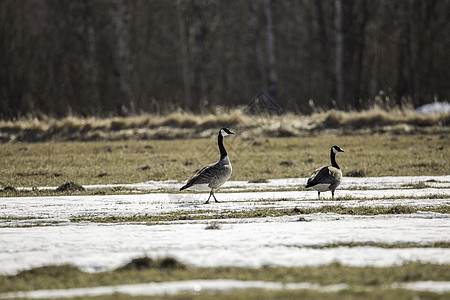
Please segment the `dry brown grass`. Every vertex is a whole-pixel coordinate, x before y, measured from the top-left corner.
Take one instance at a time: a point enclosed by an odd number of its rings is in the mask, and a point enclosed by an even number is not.
[[[25,119],[17,121],[0,121],[0,142],[83,141],[107,141],[153,139],[197,138],[215,135],[218,128],[227,126],[239,131],[241,136],[250,138],[267,136],[272,137],[293,137],[308,136],[312,134],[331,133],[341,135],[346,135],[389,132],[396,134],[413,133],[449,133],[450,113],[432,114],[425,115],[410,111],[402,111],[398,110],[389,112],[377,109],[360,112],[354,112],[330,111],[307,116],[287,114],[281,116],[255,115],[244,114],[242,110],[237,109],[218,114],[196,115],[178,112],[163,116],[149,114],[129,117],[97,118],[92,117],[82,118],[70,116],[63,119]]]
[[[1,187],[40,186],[58,186],[67,181],[77,182],[82,185],[95,184],[128,183],[145,182],[151,180],[178,180],[180,183],[193,175],[195,170],[218,159],[217,139],[215,131],[213,137],[192,139],[74,142],[6,143],[0,148],[0,176],[0,196],[15,194],[13,190],[1,192]],[[339,155],[337,159],[343,171],[344,176],[387,176],[446,175],[450,174],[450,165],[448,159],[450,152],[450,140],[446,134],[418,134],[396,135],[390,134],[358,135],[329,135],[321,134],[316,136],[277,138],[266,137],[249,139],[244,138],[240,131],[236,130],[236,135],[225,138],[225,145],[233,165],[233,174],[230,180],[239,180],[259,182],[274,178],[307,177],[318,167],[329,163],[329,148],[335,144],[341,146],[346,152]]]
[[[356,129],[365,127],[370,128],[384,126],[405,125],[415,127],[446,126],[450,125],[450,113],[434,114],[419,114],[413,111],[393,111],[389,112],[378,109],[372,109],[366,111],[355,113],[357,112],[348,112],[336,111],[334,110],[326,113],[323,123],[325,127],[342,127]]]

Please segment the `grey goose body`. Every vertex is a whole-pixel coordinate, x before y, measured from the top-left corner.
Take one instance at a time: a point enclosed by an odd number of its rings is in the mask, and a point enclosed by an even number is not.
[[[342,179],[342,172],[338,164],[336,163],[335,156],[337,152],[343,152],[345,151],[338,146],[332,146],[330,153],[331,166],[324,166],[316,169],[308,179],[306,186],[306,188],[312,188],[318,191],[318,197],[320,200],[320,192],[332,191],[332,197],[334,200],[334,193],[336,189],[340,184]]]
[[[234,133],[227,128],[223,128],[219,130],[218,140],[218,144],[221,156],[219,161],[215,163],[206,166],[199,170],[195,175],[190,178],[184,186],[180,188],[180,192],[181,191],[188,188],[202,188],[206,187],[210,189],[210,194],[205,204],[209,203],[210,198],[212,195],[216,202],[220,202],[215,198],[214,192],[224,184],[230,177],[232,173],[232,167],[226,151],[223,145],[223,137]]]

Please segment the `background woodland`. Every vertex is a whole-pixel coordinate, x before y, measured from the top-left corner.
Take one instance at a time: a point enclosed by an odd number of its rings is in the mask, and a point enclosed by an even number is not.
[[[438,100],[447,100],[449,95],[450,1],[446,0],[347,0],[298,0],[244,0],[240,1],[164,0],[76,0],[1,0],[0,8],[0,119],[8,120],[29,116],[63,117],[68,115],[85,116],[121,116],[144,113],[166,113],[180,110],[196,113],[214,113],[218,107],[233,108],[248,104],[263,90],[286,112],[309,113],[321,109],[359,110],[379,105],[386,107],[412,107]]]

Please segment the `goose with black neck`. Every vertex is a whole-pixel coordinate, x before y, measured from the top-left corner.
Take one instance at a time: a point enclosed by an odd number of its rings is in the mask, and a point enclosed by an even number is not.
[[[210,194],[205,204],[209,204],[211,196],[214,198],[215,202],[220,202],[215,198],[214,192],[224,184],[230,177],[232,173],[232,167],[226,150],[223,144],[223,137],[235,133],[227,128],[220,128],[218,136],[218,145],[220,153],[220,158],[218,162],[208,165],[199,170],[194,176],[190,178],[184,186],[180,188],[180,191],[189,188],[197,189],[201,189],[206,187],[210,190]]]
[[[337,152],[346,152],[338,146],[332,146],[330,153],[331,166],[326,166],[316,169],[307,181],[306,188],[312,188],[318,191],[318,197],[320,201],[320,193],[322,192],[331,191],[332,195],[332,199],[334,199],[334,193],[336,189],[340,184],[342,179],[342,172],[335,158]]]

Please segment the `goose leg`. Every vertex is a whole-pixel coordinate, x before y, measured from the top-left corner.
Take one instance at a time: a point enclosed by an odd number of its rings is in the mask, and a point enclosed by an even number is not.
[[[331,193],[332,191],[332,198],[334,201],[334,192],[336,191],[332,190]]]
[[[318,192],[318,200],[320,200],[320,192]]]
[[[213,192],[212,191],[212,195],[214,198],[215,202],[219,203],[219,202],[216,198]]]
[[[209,204],[209,201],[212,194],[212,191],[211,191],[209,196],[208,199],[204,204]]]

